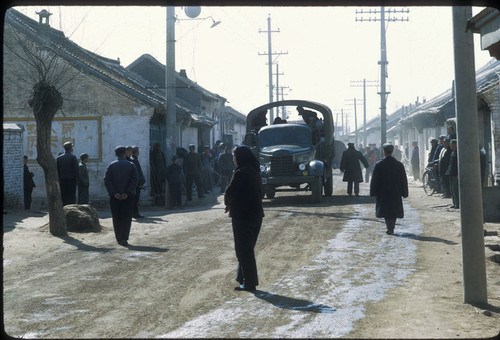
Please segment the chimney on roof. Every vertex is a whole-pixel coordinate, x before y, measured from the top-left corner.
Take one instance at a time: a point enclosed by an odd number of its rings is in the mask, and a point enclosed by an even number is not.
[[[181,69],[179,73],[180,75],[186,78],[188,78],[187,75],[186,71],[185,69]]]
[[[52,13],[50,13],[45,9],[41,10],[43,11],[37,12],[35,13],[39,15],[39,22],[40,24],[50,26],[49,23],[49,18]]]

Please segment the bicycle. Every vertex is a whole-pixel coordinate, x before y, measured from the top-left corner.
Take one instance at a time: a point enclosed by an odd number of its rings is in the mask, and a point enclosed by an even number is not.
[[[437,161],[432,162],[434,163],[430,163],[426,166],[425,171],[422,177],[423,189],[427,196],[431,196],[432,195],[436,192],[440,192],[440,182],[438,177],[436,173],[437,165]]]

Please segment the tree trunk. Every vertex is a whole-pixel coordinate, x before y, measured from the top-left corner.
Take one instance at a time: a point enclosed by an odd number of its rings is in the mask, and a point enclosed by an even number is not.
[[[53,118],[62,105],[62,98],[59,92],[52,86],[42,83],[38,83],[34,88],[33,98],[30,102],[36,119],[37,141],[37,161],[43,169],[44,173],[47,197],[47,204],[49,215],[49,229],[51,234],[55,236],[67,236],[66,220],[63,207],[58,179],[56,162],[51,152],[51,131]]]

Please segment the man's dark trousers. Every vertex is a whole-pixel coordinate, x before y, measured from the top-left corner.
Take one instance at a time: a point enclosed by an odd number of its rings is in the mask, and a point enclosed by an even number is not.
[[[129,237],[131,226],[133,211],[133,207],[135,200],[135,196],[130,196],[123,200],[119,200],[113,197],[110,198],[110,204],[113,224],[115,235],[117,241],[127,241]]]
[[[73,179],[60,179],[59,181],[61,194],[61,198],[62,200],[63,206],[70,204],[75,204],[76,202],[76,191],[77,183],[78,182]]]

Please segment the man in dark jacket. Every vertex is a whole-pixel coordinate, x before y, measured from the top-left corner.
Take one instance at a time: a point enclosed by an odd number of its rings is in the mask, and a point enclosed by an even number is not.
[[[446,174],[449,166],[451,153],[452,151],[450,147],[450,141],[448,137],[445,137],[443,141],[443,147],[440,153],[438,165],[438,170],[441,182],[441,185],[443,189],[443,198],[451,198],[450,187],[450,176]]]
[[[343,152],[340,165],[340,171],[344,172],[343,181],[348,183],[347,186],[347,192],[350,197],[352,194],[353,184],[354,182],[354,192],[356,196],[359,196],[359,183],[363,181],[362,171],[359,162],[361,162],[367,169],[369,166],[369,164],[365,157],[362,155],[360,151],[356,150],[353,143],[348,143],[348,149]]]
[[[451,208],[459,209],[459,198],[458,175],[458,162],[457,143],[457,139],[451,139],[450,146],[452,151],[450,155],[450,162],[446,173],[450,178],[450,190],[452,198],[453,206],[452,204]]]
[[[228,184],[230,179],[231,179],[233,171],[235,167],[233,160],[233,156],[231,152],[231,148],[227,147],[224,146],[225,149],[223,154],[220,155],[219,160],[219,166],[221,173],[221,193],[224,193]]]
[[[162,148],[161,143],[157,142],[154,145],[150,155],[151,181],[151,193],[154,197],[154,205],[161,206],[165,205],[165,191],[166,161],[164,153],[162,152]]]
[[[139,147],[134,145],[132,148],[132,156],[131,158],[132,162],[136,167],[138,174],[138,184],[136,189],[136,193],[133,211],[133,217],[136,219],[145,217],[139,213],[139,207],[138,209],[139,204],[140,194],[141,191],[144,187],[145,182],[146,184],[146,180],[141,167],[140,163],[138,159],[140,153],[139,148]]]
[[[413,147],[411,155],[411,161],[410,159],[413,177],[415,181],[420,179],[420,169],[419,152],[419,148],[417,142],[413,142],[412,145]]]
[[[80,156],[79,170],[78,187],[78,204],[89,204],[89,178],[88,171],[86,163],[88,162],[89,158],[88,154],[82,153]]]
[[[382,161],[378,162],[375,167],[370,185],[370,196],[376,196],[376,217],[385,218],[388,236],[394,234],[394,230],[397,218],[403,218],[404,216],[402,197],[408,197],[408,186],[406,174],[403,164],[392,157],[393,145],[389,144],[384,144],[383,149],[385,157]]]
[[[66,152],[57,157],[57,168],[63,206],[76,203],[76,191],[79,175],[79,169],[78,162],[76,156],[72,154],[73,150],[73,146],[71,142],[66,142],[63,146]]]
[[[104,183],[110,198],[110,204],[114,231],[117,242],[123,246],[127,246],[129,237],[133,212],[133,207],[135,200],[136,191],[138,180],[138,173],[136,168],[133,163],[125,159],[126,148],[122,146],[118,146],[115,150],[115,154],[118,158],[109,164],[105,172]]]
[[[24,205],[26,210],[29,210],[31,206],[32,198],[32,192],[35,185],[34,180],[33,182],[34,173],[29,171],[29,169],[27,165],[27,161],[28,157],[24,155],[23,159],[24,175],[23,179],[24,193]]]
[[[166,170],[166,176],[169,188],[170,195],[172,203],[172,207],[174,210],[181,209],[182,207],[181,185],[182,181],[182,167],[179,163],[178,156],[174,155],[172,158],[172,164],[169,165]]]
[[[198,197],[201,198],[206,197],[203,195],[204,191],[203,186],[201,179],[202,164],[200,154],[195,152],[195,145],[192,143],[189,147],[189,152],[184,158],[183,165],[184,173],[186,177],[186,192],[187,200],[190,201],[192,200],[192,190],[193,182],[196,182]]]

